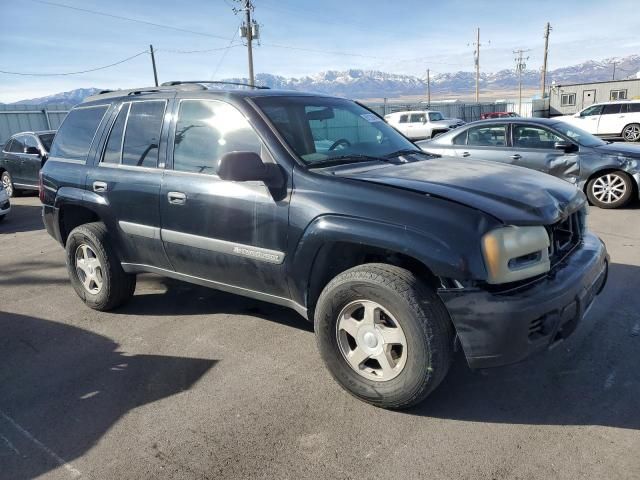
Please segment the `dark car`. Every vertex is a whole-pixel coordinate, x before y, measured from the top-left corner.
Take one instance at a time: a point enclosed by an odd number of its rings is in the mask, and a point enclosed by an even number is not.
[[[38,191],[38,177],[40,169],[47,159],[55,133],[55,131],[41,131],[39,132],[23,132],[15,134],[6,142],[0,154],[0,175],[1,181],[10,197],[22,191]]]
[[[462,349],[471,368],[509,364],[562,340],[573,331],[606,281],[608,258],[604,244],[585,227],[586,198],[571,184],[540,173],[490,162],[478,162],[471,170],[464,161],[434,158],[419,149],[372,112],[352,101],[326,96],[267,90],[210,90],[199,83],[186,83],[92,96],[70,112],[56,135],[49,160],[41,171],[43,216],[47,231],[65,247],[69,277],[77,294],[91,309],[108,310],[120,306],[134,294],[137,273],[149,272],[226,291],[292,308],[313,323],[324,363],[339,383],[351,393],[371,403],[390,408],[408,407],[424,399],[445,377],[456,349]]]
[[[496,161],[529,168],[553,175],[574,184],[587,195],[591,203],[601,208],[621,208],[634,198],[638,199],[640,180],[640,147],[623,143],[606,142],[578,128],[557,120],[536,118],[511,118],[507,119],[477,121],[445,134],[432,141],[418,142],[419,147],[432,154],[464,158],[469,161],[480,160]]]

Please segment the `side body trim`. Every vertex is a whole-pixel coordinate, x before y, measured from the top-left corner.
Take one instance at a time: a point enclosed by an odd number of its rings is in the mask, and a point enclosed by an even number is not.
[[[119,221],[118,223],[123,232],[127,233],[127,234],[139,236],[147,238],[160,240],[160,228],[129,222],[123,221]]]

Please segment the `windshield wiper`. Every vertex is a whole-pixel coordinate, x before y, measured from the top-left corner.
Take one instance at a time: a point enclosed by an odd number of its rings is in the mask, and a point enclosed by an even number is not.
[[[419,154],[428,155],[427,153],[419,149],[403,149],[391,153],[386,155],[385,157],[388,158],[398,157],[399,156],[411,154]]]
[[[357,154],[351,155],[345,155],[329,158],[328,159],[315,162],[309,164],[307,168],[317,168],[336,165],[352,163],[356,163],[368,161],[380,161],[387,162],[388,158],[365,155]]]

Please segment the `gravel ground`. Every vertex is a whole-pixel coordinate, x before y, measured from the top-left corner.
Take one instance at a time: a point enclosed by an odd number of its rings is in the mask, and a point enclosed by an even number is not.
[[[595,479],[640,478],[640,210],[637,206],[619,211],[590,210],[589,224],[606,242],[612,258],[609,284],[575,334],[566,342],[515,366],[471,372],[460,355],[444,383],[422,406],[407,412],[390,412],[368,406],[341,390],[321,364],[310,325],[291,310],[153,276],[140,277],[134,300],[112,314],[92,311],[81,303],[67,281],[62,248],[43,231],[37,197],[15,198],[13,211],[0,227],[0,478],[191,479],[276,478],[280,479],[457,478],[490,479],[514,478]]]

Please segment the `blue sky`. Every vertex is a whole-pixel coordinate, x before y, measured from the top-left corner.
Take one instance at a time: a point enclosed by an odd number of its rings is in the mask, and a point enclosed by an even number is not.
[[[380,0],[255,0],[255,19],[262,25],[262,46],[255,46],[255,71],[291,76],[309,75],[331,69],[363,68],[423,76],[428,67],[433,73],[473,69],[472,44],[476,27],[481,27],[481,68],[487,72],[513,67],[513,48],[530,49],[528,68],[541,68],[543,43],[542,33],[546,20],[552,23],[549,63],[551,69],[595,59],[640,53],[640,37],[638,33],[637,0],[611,0],[607,2],[586,0],[536,1],[422,0],[386,1]],[[175,79],[203,79],[246,76],[246,51],[234,35],[242,19],[231,12],[234,0],[109,0],[50,0],[56,3],[118,15],[207,34],[201,35],[72,10],[34,0],[0,0],[2,24],[0,31],[0,70],[49,73],[77,71],[113,63],[147,49],[151,42],[156,49],[160,81]],[[31,98],[82,87],[121,88],[149,85],[153,79],[149,55],[141,56],[112,68],[86,74],[61,77],[34,77],[0,74],[0,103]],[[188,54],[175,52],[225,48],[232,44],[230,49]]]

